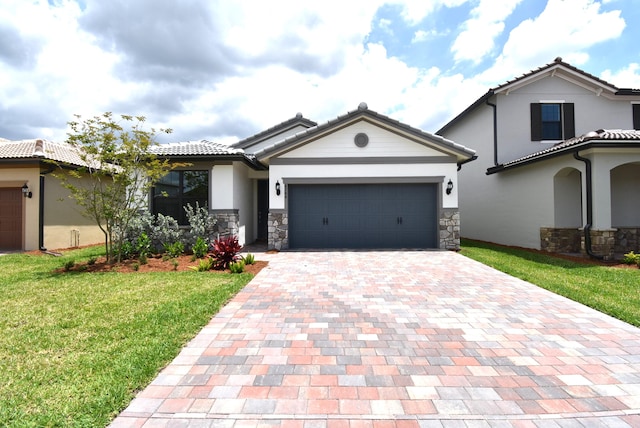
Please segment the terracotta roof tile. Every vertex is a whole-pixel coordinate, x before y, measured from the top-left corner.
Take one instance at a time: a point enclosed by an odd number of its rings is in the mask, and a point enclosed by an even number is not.
[[[24,140],[14,141],[4,140],[0,141],[0,159],[46,159],[71,165],[80,166],[84,165],[84,163],[75,147],[67,143],[58,143],[42,139],[33,139],[29,140]]]

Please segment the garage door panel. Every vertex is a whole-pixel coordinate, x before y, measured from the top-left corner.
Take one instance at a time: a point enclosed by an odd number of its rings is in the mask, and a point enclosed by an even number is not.
[[[339,184],[289,185],[289,236],[291,248],[437,248],[437,188],[435,184],[416,183],[404,184]]]

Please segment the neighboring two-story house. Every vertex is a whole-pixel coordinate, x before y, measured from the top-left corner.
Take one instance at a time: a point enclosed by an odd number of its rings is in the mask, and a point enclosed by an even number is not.
[[[583,253],[609,258],[618,253],[640,250],[640,113],[640,89],[622,89],[558,59],[553,62],[491,89],[435,133],[465,146],[475,147],[478,159],[460,170],[459,200],[463,237],[503,244],[556,252]]]

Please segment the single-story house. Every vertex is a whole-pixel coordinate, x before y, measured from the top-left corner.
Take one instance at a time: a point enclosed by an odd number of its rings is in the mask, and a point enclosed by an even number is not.
[[[597,257],[612,258],[616,254],[640,250],[640,89],[619,88],[557,58],[555,61],[491,89],[441,128],[436,133],[461,144],[476,147],[478,160],[460,170],[460,208],[465,237],[508,245],[558,252],[575,253],[583,252]]]
[[[57,143],[42,139],[11,141],[0,138],[0,250],[6,251],[21,250],[56,249],[104,242],[104,236],[98,227],[82,215],[74,201],[68,197],[69,193],[51,173],[59,168],[49,161],[54,161],[69,168],[76,168],[82,165],[82,161],[73,147],[65,143]]]
[[[318,124],[300,115],[230,146],[204,141],[167,144],[153,149],[157,155],[175,162],[189,162],[190,166],[175,169],[159,183],[149,199],[152,212],[180,217],[181,207],[188,203],[206,205],[217,219],[219,235],[236,234],[242,244],[263,240],[272,249],[385,248],[416,248],[455,249],[459,248],[460,218],[458,208],[458,168],[475,158],[475,151],[445,138],[415,128],[370,110],[364,102],[358,108],[325,123]]]

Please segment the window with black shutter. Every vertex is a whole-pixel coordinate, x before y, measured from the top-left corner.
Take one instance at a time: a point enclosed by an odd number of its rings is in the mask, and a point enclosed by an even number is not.
[[[632,104],[633,124],[633,128],[636,130],[640,130],[640,104]]]
[[[574,107],[574,103],[531,103],[531,141],[543,141],[547,140],[556,141],[564,140],[575,136]]]

